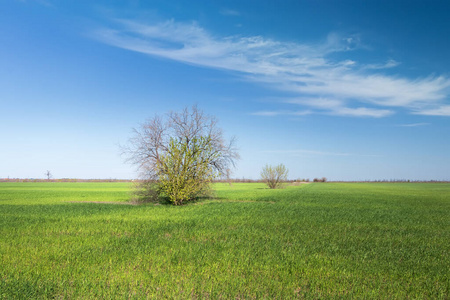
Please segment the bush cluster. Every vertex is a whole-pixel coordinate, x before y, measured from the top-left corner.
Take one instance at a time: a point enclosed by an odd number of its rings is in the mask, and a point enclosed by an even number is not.
[[[313,182],[326,182],[327,180],[327,178],[323,177],[321,178],[315,178],[314,177]]]

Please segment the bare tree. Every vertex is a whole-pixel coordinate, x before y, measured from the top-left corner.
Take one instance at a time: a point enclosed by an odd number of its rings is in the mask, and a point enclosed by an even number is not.
[[[170,112],[164,118],[156,116],[141,125],[139,129],[133,129],[134,133],[127,146],[122,149],[127,157],[127,161],[137,166],[143,179],[155,183],[153,188],[160,189],[159,195],[164,192],[161,187],[170,185],[166,190],[178,190],[174,186],[176,181],[184,177],[186,184],[196,182],[206,182],[202,187],[207,187],[212,178],[229,174],[227,170],[234,165],[239,156],[234,146],[235,140],[225,141],[222,130],[217,127],[217,121],[214,117],[206,115],[194,105],[191,109],[186,108],[180,112]],[[197,191],[190,194],[179,203],[179,199],[172,199],[175,205],[190,200],[198,195],[198,189],[193,189]],[[160,185],[162,179],[165,184]]]
[[[45,173],[45,175],[47,178],[47,180],[50,180],[53,176],[49,170],[48,169]]]
[[[280,164],[274,167],[267,165],[262,169],[261,176],[262,179],[271,189],[280,188],[283,182],[287,180],[288,170],[283,164]]]

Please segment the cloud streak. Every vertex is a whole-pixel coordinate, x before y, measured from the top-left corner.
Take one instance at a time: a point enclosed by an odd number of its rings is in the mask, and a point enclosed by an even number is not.
[[[330,34],[324,43],[308,44],[281,42],[259,36],[244,37],[240,36],[216,37],[195,23],[180,23],[171,21],[150,25],[128,20],[117,20],[117,28],[105,28],[97,30],[94,34],[95,38],[110,45],[154,56],[161,57],[189,64],[235,72],[249,80],[298,96],[285,102],[291,106],[300,106],[302,111],[342,116],[369,117],[384,117],[394,114],[398,108],[405,109],[414,114],[437,116],[450,116],[449,96],[450,92],[450,80],[443,76],[434,76],[412,79],[396,76],[390,76],[378,73],[383,69],[396,67],[399,63],[390,59],[386,63],[362,65],[351,59],[341,60],[331,59],[331,54],[341,52],[349,53],[360,46],[358,37],[342,37],[336,34]],[[276,112],[256,112],[255,115],[272,116],[283,114],[295,116],[299,108]]]
[[[419,110],[419,111],[414,112],[415,114],[433,116],[450,116],[450,105],[442,105],[435,108]]]
[[[401,124],[396,126],[403,127],[413,127],[426,126],[431,124],[429,123],[414,123],[410,124]]]
[[[265,116],[276,116],[283,115],[298,116],[302,116],[312,114],[313,112],[309,110],[301,111],[291,111],[283,110],[279,110],[277,111],[260,111],[252,113],[252,115]]]
[[[270,150],[262,151],[262,153],[273,154],[278,154],[294,156],[314,155],[321,156],[354,156],[373,157],[380,157],[380,155],[370,154],[358,154],[352,153],[330,152],[314,150],[300,149],[297,149],[293,150]]]
[[[224,15],[225,16],[239,16],[242,14],[239,11],[231,9],[225,8],[224,8],[220,10],[220,14]]]

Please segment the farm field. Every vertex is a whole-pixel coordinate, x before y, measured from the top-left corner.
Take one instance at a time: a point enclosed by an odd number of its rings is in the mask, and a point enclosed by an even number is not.
[[[176,298],[236,299],[343,298],[413,298],[448,299],[450,295],[450,184],[444,183],[315,183],[270,190],[258,183],[214,184],[215,197],[180,207],[165,205],[125,205],[130,197],[130,183],[0,183],[0,299],[61,298]]]

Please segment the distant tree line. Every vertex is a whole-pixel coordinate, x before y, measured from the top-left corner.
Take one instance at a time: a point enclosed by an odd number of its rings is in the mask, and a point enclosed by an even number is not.
[[[90,179],[68,178],[52,179],[32,178],[0,178],[0,182],[132,182],[136,180],[128,179]]]
[[[0,178],[0,182],[131,182],[139,182],[143,180],[137,179],[88,179],[70,178],[50,179],[20,178]],[[450,183],[450,181],[442,180],[417,180],[395,179],[384,179],[380,180],[372,180],[350,181],[330,181],[333,182],[350,182],[359,183],[357,182],[366,183]],[[263,179],[236,178],[231,178],[227,179],[221,178],[217,178],[211,182],[218,183],[264,183]],[[311,182],[310,178],[302,178],[298,179],[288,179],[284,182],[292,184],[306,182]]]

